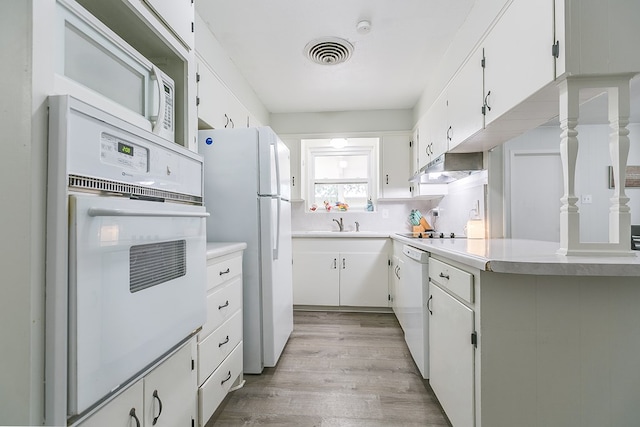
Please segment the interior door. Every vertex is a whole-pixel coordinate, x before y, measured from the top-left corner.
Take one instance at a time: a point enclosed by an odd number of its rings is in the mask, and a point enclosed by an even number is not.
[[[509,182],[510,188],[510,197],[508,221],[511,238],[541,240],[559,242],[560,236],[560,200],[563,191],[562,172],[560,152],[530,151],[513,151],[510,157],[511,178]]]

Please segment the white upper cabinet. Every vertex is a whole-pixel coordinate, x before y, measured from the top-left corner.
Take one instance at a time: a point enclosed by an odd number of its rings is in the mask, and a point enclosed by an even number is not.
[[[441,154],[447,151],[447,135],[449,131],[449,126],[447,106],[447,95],[444,91],[430,108],[420,121],[418,127],[420,133],[419,150],[419,165],[421,169]]]
[[[143,0],[159,17],[168,28],[190,49],[194,49],[194,4],[193,0]]]
[[[225,127],[225,120],[224,118],[225,110],[224,106],[227,95],[227,91],[222,83],[206,64],[196,55],[197,65],[197,105],[199,129],[208,129],[212,128],[216,129]]]
[[[482,114],[483,94],[483,70],[482,65],[483,53],[482,49],[478,49],[471,56],[468,61],[464,64],[447,89],[447,96],[448,100],[447,113],[449,127],[447,136],[448,150],[452,150],[465,140],[482,130],[484,123],[484,118]]]
[[[251,123],[250,115],[247,110],[210,68],[207,63],[198,56],[196,56],[197,64],[197,76],[198,90],[197,101],[198,129],[205,129],[242,128],[260,125],[257,123]]]
[[[299,138],[283,138],[282,140],[289,149],[290,153],[291,194],[291,198],[293,201],[297,201],[301,200],[301,186],[302,182],[301,177],[301,142]]]
[[[551,55],[554,42],[554,5],[552,0],[533,1],[514,0],[487,36],[483,44],[485,59],[484,77],[485,111],[485,127],[555,79],[554,66],[555,58]]]
[[[380,176],[381,182],[381,198],[411,198],[411,187],[408,181],[411,175],[410,160],[411,162],[411,138],[409,134],[402,134],[398,135],[386,135],[381,138],[381,172]]]

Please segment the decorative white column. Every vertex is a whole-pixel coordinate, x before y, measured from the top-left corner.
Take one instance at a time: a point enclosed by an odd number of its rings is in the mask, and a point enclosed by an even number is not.
[[[625,193],[626,168],[629,150],[628,126],[630,110],[630,93],[629,82],[634,74],[621,74],[619,75],[587,76],[570,76],[559,84],[560,94],[560,108],[559,117],[561,129],[561,141],[560,145],[563,174],[564,193],[561,199],[560,222],[560,248],[558,253],[563,255],[604,256],[636,255],[630,248],[630,209],[627,205],[629,199]],[[613,174],[615,185],[609,211],[609,242],[582,242],[580,238],[580,219],[575,192],[575,173],[579,142],[577,127],[579,120],[580,91],[584,89],[598,89],[599,87],[608,92],[608,117],[611,129],[609,140],[609,150],[613,167]]]

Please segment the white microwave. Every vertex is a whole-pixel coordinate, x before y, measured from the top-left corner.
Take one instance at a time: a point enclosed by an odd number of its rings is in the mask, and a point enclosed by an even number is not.
[[[73,96],[172,142],[175,142],[174,108],[175,92],[174,81],[147,59],[75,1],[65,0],[58,0],[56,8],[55,90],[56,94],[68,94]]]

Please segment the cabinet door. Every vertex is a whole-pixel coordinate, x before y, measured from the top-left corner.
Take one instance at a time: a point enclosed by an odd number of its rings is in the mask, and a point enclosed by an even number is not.
[[[448,150],[448,139],[451,132],[448,116],[448,100],[446,90],[436,101],[432,107],[432,111],[428,119],[427,125],[432,133],[432,141],[431,160],[433,160]]]
[[[222,83],[206,64],[202,61],[198,59],[198,72],[199,76],[198,87],[198,99],[199,97],[198,110],[199,128],[212,128],[217,129],[224,128],[228,122],[228,117],[225,112],[227,94],[227,90]]]
[[[471,342],[471,335],[474,330],[474,314],[472,310],[460,302],[436,285],[430,282],[429,287],[430,299],[428,307],[430,311],[429,324],[429,362],[430,384],[452,424],[457,427],[474,427],[474,346]]]
[[[484,118],[482,114],[483,96],[483,74],[482,61],[483,53],[482,49],[477,49],[466,64],[465,63],[451,83],[447,91],[448,104],[447,113],[450,129],[448,135],[448,151],[483,129],[484,124]]]
[[[194,9],[193,0],[143,0],[149,5],[176,36],[190,49],[194,49]]]
[[[300,175],[301,171],[301,140],[297,138],[295,139],[283,139],[283,141],[290,151],[290,162],[291,184],[291,196],[292,200],[301,200],[301,179]]]
[[[419,151],[419,131],[417,126],[413,133],[412,137],[410,154],[411,158],[410,169],[410,175],[413,176],[417,174],[420,168]]]
[[[428,118],[429,110],[420,120],[418,123],[417,132],[417,137],[418,141],[417,146],[417,153],[418,169],[421,169],[429,163],[431,159],[432,145],[433,139],[431,129],[428,125]]]
[[[555,60],[550,51],[554,41],[554,8],[553,1],[546,0],[541,2],[514,1],[487,36],[483,45],[486,61],[484,73],[485,83],[485,95],[490,109],[486,111],[485,124],[486,126],[526,99],[555,78],[554,64]]]
[[[294,252],[293,271],[293,303],[296,305],[315,305],[336,306],[340,306],[339,275],[338,264],[340,255],[336,252]]]
[[[141,424],[143,420],[143,380],[139,380],[115,398],[104,407],[98,411],[85,421],[81,423],[81,427],[102,427],[106,426],[115,427],[136,427],[136,417]]]
[[[377,253],[341,253],[339,262],[340,276],[340,305],[345,306],[353,306],[388,307],[388,258],[387,253]]]
[[[392,257],[391,268],[389,275],[389,302],[395,314],[396,311],[396,302],[397,292],[402,272],[403,262],[398,255],[394,254]]]
[[[194,361],[196,349],[195,337],[177,352],[147,375],[144,379],[144,426],[166,427],[183,426],[190,426],[197,416],[197,381]]]
[[[410,177],[410,149],[410,137],[407,133],[403,135],[391,135],[382,137],[381,156],[382,169],[381,178],[382,182],[381,187],[381,196],[384,198],[411,198],[411,188],[408,180]]]

